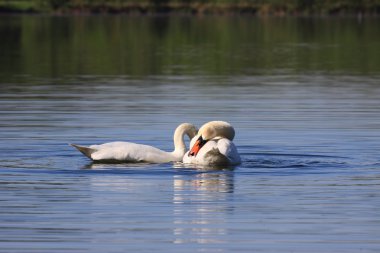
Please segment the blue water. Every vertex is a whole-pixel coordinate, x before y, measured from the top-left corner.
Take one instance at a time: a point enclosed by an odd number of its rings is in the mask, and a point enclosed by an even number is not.
[[[359,252],[377,252],[380,248],[380,171],[380,135],[379,128],[380,90],[377,78],[319,77],[269,76],[219,79],[182,77],[165,77],[148,80],[111,79],[107,81],[86,80],[82,83],[53,85],[40,84],[3,87],[1,95],[1,115],[0,228],[2,252],[118,252],[133,251],[204,252]],[[153,145],[166,150],[172,150],[172,132],[179,122],[192,122],[198,125],[212,119],[227,120],[235,126],[237,134],[235,141],[243,161],[239,167],[214,170],[207,168],[194,168],[178,164],[94,164],[67,144],[71,142],[86,144],[123,140]]]
[[[10,78],[5,74],[6,66],[1,64],[0,114],[0,252],[241,252],[380,252],[380,73],[372,69],[367,73],[350,74],[349,68],[338,71],[303,71],[296,73],[291,69],[279,69],[277,73],[245,74],[246,73],[208,74],[165,73],[139,76],[101,74],[42,76],[25,67],[27,60],[17,61],[20,70]],[[224,120],[230,122],[236,129],[235,143],[243,160],[240,166],[228,168],[199,168],[177,163],[159,164],[108,164],[94,163],[72,148],[67,143],[94,144],[118,140],[149,144],[168,151],[173,149],[172,134],[177,125],[183,122],[190,122],[199,126],[210,120]]]

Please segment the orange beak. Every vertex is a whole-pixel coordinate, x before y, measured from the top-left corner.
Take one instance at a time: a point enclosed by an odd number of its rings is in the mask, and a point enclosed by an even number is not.
[[[196,141],[194,145],[189,152],[188,156],[196,156],[202,147],[206,144],[207,140],[203,140],[202,136],[200,136],[197,141]]]

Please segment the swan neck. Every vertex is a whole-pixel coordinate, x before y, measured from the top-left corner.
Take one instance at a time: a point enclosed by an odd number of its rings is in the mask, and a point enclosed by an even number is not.
[[[186,150],[186,148],[184,140],[185,130],[183,129],[179,129],[177,128],[175,132],[173,137],[174,143],[174,153],[181,153],[185,154]]]
[[[196,129],[193,125],[186,123],[184,123],[177,127],[177,128],[174,133],[173,139],[174,141],[174,151],[172,152],[174,156],[179,157],[182,159],[183,156],[186,152],[186,147],[184,139],[185,134],[189,136],[191,139],[196,133]]]

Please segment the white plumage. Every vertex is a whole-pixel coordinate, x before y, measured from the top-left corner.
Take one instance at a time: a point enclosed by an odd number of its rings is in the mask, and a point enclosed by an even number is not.
[[[203,125],[198,132],[198,133],[191,141],[190,145],[191,149],[184,156],[182,161],[185,163],[203,165],[237,165],[241,163],[241,159],[236,147],[232,141],[235,135],[234,128],[229,123],[222,121],[212,121]]]
[[[175,150],[172,152],[167,152],[151,146],[127,142],[113,142],[97,145],[92,145],[88,147],[72,144],[71,145],[76,148],[86,156],[95,161],[103,161],[108,162],[112,161],[127,162],[136,162],[159,163],[164,163],[176,161],[181,161],[186,151],[186,147],[184,141],[184,135],[187,134],[191,138],[196,135],[197,130],[194,125],[187,123],[183,123],[176,128],[174,135],[174,142]]]

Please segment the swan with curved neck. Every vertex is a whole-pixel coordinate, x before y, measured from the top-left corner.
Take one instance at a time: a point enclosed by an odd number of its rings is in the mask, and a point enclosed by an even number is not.
[[[191,140],[190,145],[191,149],[184,155],[183,160],[184,163],[198,164],[203,165],[236,165],[241,163],[241,159],[236,147],[232,141],[233,141],[235,134],[235,130],[228,122],[220,121],[212,121],[203,125],[199,130],[197,135]]]
[[[173,136],[174,142],[174,152],[167,152],[151,146],[127,142],[112,142],[99,145],[92,145],[88,147],[71,144],[70,145],[76,148],[87,157],[95,161],[104,161],[135,162],[158,163],[164,163],[177,161],[181,161],[186,151],[184,139],[185,134],[191,139],[196,135],[197,131],[196,127],[194,125],[187,123],[181,123],[176,129]]]

